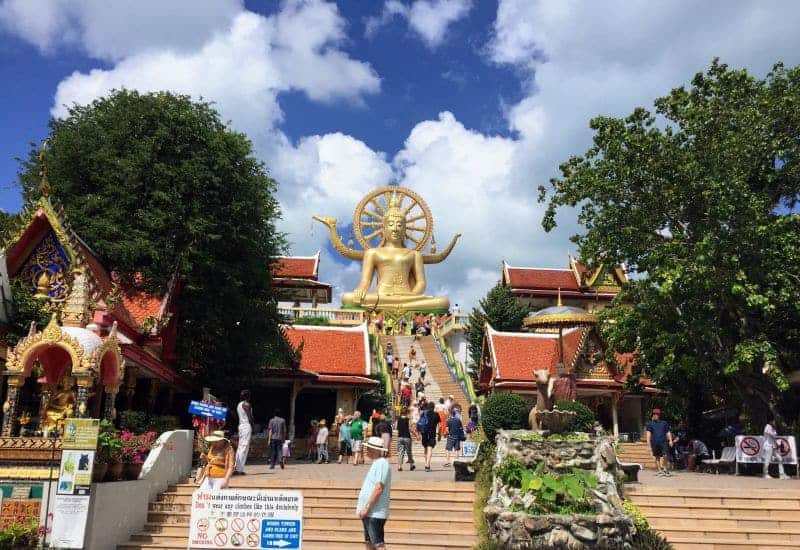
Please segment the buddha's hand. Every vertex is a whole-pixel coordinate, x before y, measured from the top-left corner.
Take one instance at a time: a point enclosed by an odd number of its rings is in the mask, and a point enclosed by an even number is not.
[[[362,288],[358,288],[353,291],[353,298],[355,303],[360,304],[362,303],[365,296],[367,292],[367,290]]]

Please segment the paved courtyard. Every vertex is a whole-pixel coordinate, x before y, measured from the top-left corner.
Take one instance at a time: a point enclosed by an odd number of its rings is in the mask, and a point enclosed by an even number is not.
[[[238,486],[250,478],[262,478],[311,479],[362,480],[370,467],[369,461],[364,465],[315,464],[304,461],[291,460],[283,471],[278,467],[271,469],[265,464],[248,464],[246,468],[246,476],[234,476],[234,484]],[[431,472],[425,472],[421,461],[415,471],[409,471],[408,465],[404,465],[404,471],[398,472],[396,464],[392,464],[392,471],[393,481],[454,481],[454,472],[452,467],[444,468],[441,463],[433,462]]]
[[[800,480],[793,476],[788,480],[780,480],[776,478],[769,480],[757,475],[750,475],[710,474],[678,471],[669,477],[656,476],[653,469],[639,471],[639,485],[650,486],[695,489],[730,489],[734,488],[744,490],[763,489],[786,490],[800,490]]]

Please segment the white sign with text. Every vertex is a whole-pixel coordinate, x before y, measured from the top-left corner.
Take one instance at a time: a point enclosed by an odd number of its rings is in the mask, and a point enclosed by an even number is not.
[[[751,435],[736,436],[735,444],[736,446],[736,462],[741,463],[763,463],[763,436]],[[795,436],[776,436],[776,446],[784,464],[797,464],[797,450]],[[772,463],[778,463],[777,457],[773,456]]]

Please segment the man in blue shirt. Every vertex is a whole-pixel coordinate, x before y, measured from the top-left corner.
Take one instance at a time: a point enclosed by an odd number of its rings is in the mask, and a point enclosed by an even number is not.
[[[367,550],[382,550],[386,548],[384,537],[384,527],[389,514],[391,471],[388,460],[384,456],[385,451],[388,455],[388,449],[384,449],[382,437],[370,437],[364,445],[368,456],[373,462],[365,478],[360,491],[356,508],[357,515],[362,519],[366,546]]]
[[[663,476],[669,476],[671,475],[666,466],[666,456],[668,453],[667,445],[672,446],[673,442],[672,435],[668,423],[660,418],[661,410],[656,408],[652,412],[652,420],[646,424],[646,439],[651,448],[656,464],[657,471],[656,475]]]

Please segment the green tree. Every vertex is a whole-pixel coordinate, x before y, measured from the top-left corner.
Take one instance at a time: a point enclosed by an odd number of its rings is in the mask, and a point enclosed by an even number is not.
[[[583,156],[574,156],[560,166],[562,177],[552,179],[550,189],[540,186],[540,201],[550,200],[543,222],[546,231],[554,227],[557,207],[579,207],[578,221],[586,230],[573,237],[583,259],[625,264],[638,275],[623,290],[614,306],[602,311],[602,331],[613,352],[639,351],[639,365],[662,387],[692,406],[700,399],[716,405],[742,405],[759,428],[771,413],[788,419],[797,418],[797,388],[790,383],[800,369],[800,218],[794,211],[800,194],[800,68],[788,69],[778,63],[763,81],[714,60],[707,72],[696,74],[689,87],[680,87],[655,102],[655,115],[640,107],[625,119],[598,117],[591,121],[595,143]]]
[[[262,374],[262,367],[285,360],[291,352],[281,334],[269,267],[273,258],[285,251],[284,239],[274,225],[280,214],[274,194],[276,184],[252,153],[252,145],[244,135],[228,129],[210,104],[166,92],[143,94],[122,89],[84,106],[73,105],[65,118],[50,120],[48,172],[54,196],[63,206],[76,232],[89,244],[107,268],[117,273],[126,287],[163,294],[174,274],[179,274],[178,355],[181,369],[200,382],[230,386],[232,381],[252,379]],[[20,182],[26,199],[38,195],[38,147],[32,147],[27,159],[21,162]]]
[[[466,332],[472,366],[470,373],[476,382],[481,359],[484,331],[487,323],[492,326],[495,330],[511,332],[519,332],[522,328],[522,322],[529,310],[517,302],[508,287],[497,284],[479,302],[479,306],[472,310]]]

